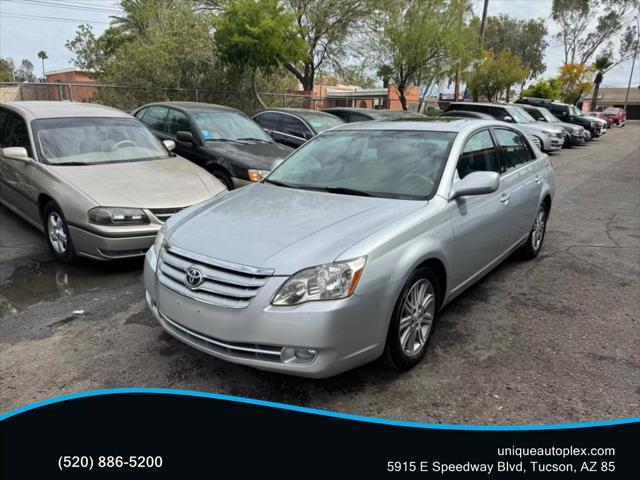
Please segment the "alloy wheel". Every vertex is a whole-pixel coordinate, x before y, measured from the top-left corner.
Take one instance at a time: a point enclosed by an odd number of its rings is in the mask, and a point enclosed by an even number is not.
[[[424,347],[429,336],[433,323],[435,312],[436,301],[434,288],[431,282],[427,279],[421,278],[413,284],[406,295],[402,306],[399,324],[399,333],[400,345],[404,354],[410,357],[418,355]]]
[[[546,213],[543,205],[539,207],[534,223],[531,238],[532,245],[533,249],[537,252],[541,247],[545,232],[546,224]]]
[[[64,226],[64,222],[60,215],[57,212],[53,211],[49,213],[47,224],[48,236],[53,249],[59,254],[64,255],[67,250],[67,237]]]

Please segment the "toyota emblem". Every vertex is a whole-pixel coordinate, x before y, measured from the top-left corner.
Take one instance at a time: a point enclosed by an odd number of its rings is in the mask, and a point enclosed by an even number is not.
[[[187,269],[184,280],[185,285],[191,289],[194,289],[200,286],[203,282],[205,277],[203,271],[199,268],[195,266],[192,266]]]

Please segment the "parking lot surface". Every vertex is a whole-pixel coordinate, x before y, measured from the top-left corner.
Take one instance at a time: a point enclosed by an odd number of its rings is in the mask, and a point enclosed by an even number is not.
[[[122,387],[163,387],[215,392],[363,415],[413,421],[474,424],[540,424],[640,416],[640,122],[631,122],[586,145],[551,155],[557,175],[557,191],[541,256],[530,263],[511,258],[458,298],[442,312],[424,361],[409,373],[399,374],[377,362],[326,380],[310,380],[258,371],[218,360],[185,345],[162,331],[145,307],[141,277],[142,261],[108,264],[84,261],[69,267],[53,261],[40,232],[0,206],[0,408],[2,412],[54,396],[95,389]]]

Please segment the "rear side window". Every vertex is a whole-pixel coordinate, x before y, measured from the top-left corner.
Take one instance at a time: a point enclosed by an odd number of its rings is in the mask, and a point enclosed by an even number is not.
[[[166,131],[166,119],[168,112],[168,108],[159,106],[153,106],[148,108],[141,118],[140,118],[142,122],[150,128],[155,130],[162,131]]]
[[[350,112],[349,115],[349,122],[354,122],[369,121],[372,119],[367,116],[359,113],[354,112]]]
[[[2,132],[2,141],[3,147],[24,147],[27,151],[30,157],[33,157],[27,128],[23,119],[16,114],[8,112],[4,124],[4,128]]]
[[[182,112],[173,109],[169,109],[167,120],[167,132],[174,136],[180,131],[184,131],[193,133],[193,130],[189,121],[186,115]]]
[[[526,141],[520,133],[511,130],[501,129],[496,129],[494,130],[498,144],[502,152],[504,164],[506,171],[516,168],[521,165],[528,162],[534,158],[533,154],[527,145]]]
[[[259,114],[254,117],[254,121],[256,121],[261,127],[265,129],[278,131],[281,130],[281,121],[282,115],[276,113],[270,112]]]
[[[457,171],[460,179],[475,171],[491,171],[500,173],[500,165],[496,148],[490,133],[488,130],[483,130],[470,136],[466,143],[457,165]]]

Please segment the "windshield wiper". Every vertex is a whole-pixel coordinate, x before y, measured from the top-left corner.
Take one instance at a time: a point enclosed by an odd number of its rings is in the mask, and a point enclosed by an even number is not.
[[[278,181],[267,178],[266,179],[265,177],[264,182],[274,184],[274,185],[283,187],[288,188],[297,188],[296,186],[283,182]]]
[[[84,162],[72,161],[71,161],[69,162],[52,163],[49,165],[54,166],[83,166],[88,165],[88,164]]]
[[[218,138],[213,138],[209,139],[206,139],[207,142],[224,142],[243,143],[236,139]]]
[[[365,191],[354,189],[344,187],[330,186],[326,186],[321,189],[331,193],[346,194],[351,195],[371,197],[372,195]]]
[[[264,139],[257,138],[251,137],[241,137],[243,138],[239,138],[236,140],[243,141],[256,141],[266,143],[271,143],[271,141]]]

